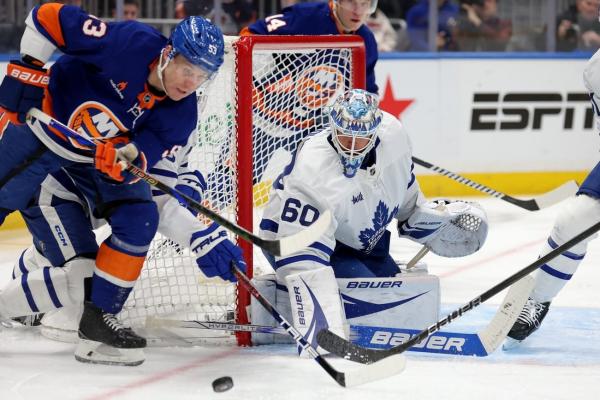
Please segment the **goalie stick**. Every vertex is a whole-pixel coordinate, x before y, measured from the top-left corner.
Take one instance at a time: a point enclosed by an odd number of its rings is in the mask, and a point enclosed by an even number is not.
[[[505,201],[524,209],[531,211],[536,211],[553,205],[576,193],[578,189],[578,185],[575,181],[571,180],[548,192],[530,199],[523,200],[511,196],[493,189],[450,171],[413,156],[412,161],[416,164],[433,171],[444,176],[494,197]]]
[[[214,221],[243,239],[276,256],[283,256],[291,254],[307,247],[315,241],[326,231],[331,221],[331,212],[327,210],[312,224],[296,234],[275,240],[267,240],[255,235],[242,227],[230,221],[174,188],[167,185],[127,161],[122,160],[126,165],[126,170],[163,192],[173,197],[184,199],[189,207]],[[27,119],[33,118],[75,140],[79,143],[86,146],[95,146],[94,139],[83,135],[77,132],[36,108],[31,108],[28,113]]]
[[[273,317],[286,332],[293,338],[297,345],[301,348],[313,359],[340,385],[344,387],[350,387],[396,375],[403,371],[406,365],[406,358],[402,355],[394,356],[369,365],[343,372],[336,369],[317,352],[317,351],[274,307],[258,290],[251,282],[247,276],[234,264],[232,264],[232,269],[241,285],[245,287],[261,304]]]
[[[600,229],[600,221],[592,226],[537,260],[486,291],[450,314],[441,320],[422,331],[404,343],[400,345],[387,350],[377,350],[367,349],[349,342],[327,330],[319,331],[317,338],[319,345],[325,349],[341,357],[354,361],[369,364],[393,355],[397,355],[402,353],[412,346],[417,344],[432,334],[440,330],[442,326],[448,324],[513,284],[554,258],[558,256],[576,244],[589,237]],[[490,337],[495,341],[501,341],[504,337]]]

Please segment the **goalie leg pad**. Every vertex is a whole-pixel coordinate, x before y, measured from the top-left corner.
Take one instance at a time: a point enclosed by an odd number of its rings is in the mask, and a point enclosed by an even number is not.
[[[45,337],[53,340],[68,343],[77,343],[79,339],[78,336],[78,328],[83,310],[83,303],[80,304],[49,311],[45,313],[41,321],[40,333]]]
[[[294,326],[315,349],[318,345],[316,338],[318,332],[324,329],[328,329],[339,336],[347,338],[348,334],[346,330],[342,304],[336,280],[332,268],[328,267],[323,267],[297,273],[289,274],[284,278],[288,289]],[[302,355],[302,350],[299,346],[299,354]]]
[[[94,260],[77,258],[68,262],[62,267],[44,267],[21,274],[18,278],[10,281],[0,293],[0,306],[6,316],[16,317],[53,310],[60,307],[77,305],[82,303],[84,299],[84,279],[91,276],[94,266]]]
[[[566,201],[557,218],[550,236],[540,252],[542,256],[561,245],[592,225],[596,221],[600,220],[600,200],[583,194]],[[567,251],[540,267],[535,276],[535,284],[532,295],[533,299],[540,303],[551,301],[573,276],[586,253],[588,243],[598,235],[596,234],[580,242]]]
[[[259,291],[270,303],[275,305],[276,308],[286,320],[292,321],[291,307],[287,287],[277,282],[276,274],[272,273],[259,276],[252,279],[252,282]],[[250,312],[252,324],[259,325],[276,327],[278,324],[271,314],[253,297],[251,299],[251,310]],[[275,344],[291,344],[296,342],[288,335],[284,335],[260,333],[252,333],[252,343],[256,345]]]

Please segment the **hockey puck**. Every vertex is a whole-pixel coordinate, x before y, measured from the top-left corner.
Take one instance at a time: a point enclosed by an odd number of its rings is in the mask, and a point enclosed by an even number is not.
[[[232,378],[228,376],[224,376],[214,380],[212,383],[213,389],[216,392],[223,392],[228,390],[232,388],[234,384]]]

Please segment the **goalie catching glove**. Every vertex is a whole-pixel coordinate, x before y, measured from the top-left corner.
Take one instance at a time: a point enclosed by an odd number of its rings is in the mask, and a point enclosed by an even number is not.
[[[209,227],[192,235],[190,248],[196,255],[196,262],[201,271],[209,278],[218,276],[225,280],[236,282],[237,279],[231,270],[231,263],[235,262],[242,271],[246,274],[246,264],[242,255],[242,250],[228,239],[226,230],[216,223],[212,223]]]
[[[445,257],[460,257],[472,254],[481,248],[487,236],[488,228],[487,217],[485,212],[478,203],[457,201],[453,202],[439,200],[426,203],[418,207],[406,221],[398,222],[398,232],[400,237],[407,238],[424,245],[437,255]]]

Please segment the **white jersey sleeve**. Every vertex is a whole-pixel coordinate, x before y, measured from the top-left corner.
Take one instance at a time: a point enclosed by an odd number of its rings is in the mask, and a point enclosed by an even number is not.
[[[152,190],[153,198],[157,205],[160,217],[159,220],[158,232],[185,247],[189,247],[192,234],[207,227],[185,207],[180,204],[179,201],[171,196],[153,188]],[[188,140],[186,146],[179,150],[175,155],[161,159],[154,167],[150,169],[149,173],[155,176],[167,185],[173,188],[179,183],[179,179],[189,172],[190,168],[188,162],[188,157],[192,150],[195,140],[195,132],[193,132]]]

